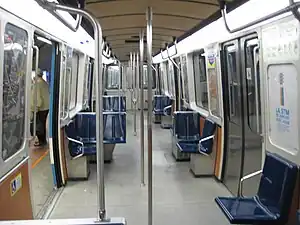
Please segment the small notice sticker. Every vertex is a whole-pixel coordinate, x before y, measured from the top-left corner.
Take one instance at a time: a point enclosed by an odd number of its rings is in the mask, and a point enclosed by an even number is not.
[[[22,185],[22,176],[20,172],[10,183],[10,190],[11,196],[13,196],[21,189]]]

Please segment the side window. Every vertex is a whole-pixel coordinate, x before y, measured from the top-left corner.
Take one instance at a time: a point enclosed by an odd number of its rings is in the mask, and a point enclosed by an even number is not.
[[[160,74],[159,75],[160,83],[161,93],[163,94],[165,92],[165,88],[164,81],[165,75],[162,64],[160,64],[160,68],[159,66],[160,70]]]
[[[72,69],[72,60],[73,52],[72,48],[68,47],[66,47],[67,54],[66,63],[66,67],[64,79],[64,91],[63,89],[64,95],[64,119],[68,115],[71,97],[71,93],[70,89],[71,87]]]
[[[259,98],[260,100],[260,83],[259,70],[258,43],[258,39],[256,38],[245,41],[244,46],[245,57],[245,61],[246,69],[245,67],[246,81],[247,102],[248,118],[248,124],[251,130],[258,133],[261,129],[261,122],[260,124],[261,118],[261,108]]]
[[[196,105],[200,107],[208,110],[208,100],[207,81],[206,66],[205,57],[198,53],[196,53],[193,57],[194,77],[195,89],[195,93]]]
[[[121,72],[120,67],[116,66],[111,66],[110,68],[109,66],[107,70],[106,89],[117,89],[122,88],[122,76]]]
[[[184,98],[186,101],[187,102],[189,102],[189,98],[188,85],[188,80],[187,65],[187,61],[186,56],[183,56],[182,59],[181,67],[182,69],[183,80]]]
[[[175,88],[174,75],[175,77],[174,71],[174,67],[172,63],[173,62],[168,61],[168,68],[169,84],[169,93],[173,96],[175,96]]]
[[[76,106],[77,101],[77,97],[78,79],[78,74],[79,60],[79,56],[77,53],[73,52],[71,68],[71,72],[70,87],[70,105],[69,109],[71,110],[75,108]]]
[[[231,121],[236,123],[239,124],[240,119],[239,119],[241,115],[240,108],[239,92],[240,86],[239,80],[237,74],[237,50],[235,45],[228,45],[224,47],[226,64],[226,71],[228,80],[228,84],[229,90],[228,89],[229,95],[229,100],[230,114],[229,116]]]
[[[26,99],[25,101],[26,78],[27,63],[28,47],[28,35],[26,31],[12,24],[9,23],[5,25],[4,44],[3,78],[3,103],[2,108],[3,112],[2,119],[2,157],[4,161],[16,153],[22,148],[25,138],[25,107]]]
[[[143,84],[143,88],[146,89],[148,88],[148,79],[147,66],[144,66],[143,69],[144,80]],[[156,75],[154,71],[152,70],[151,69],[152,73],[152,77],[151,75],[152,81],[151,79],[152,83],[152,89],[155,89],[156,87]],[[140,84],[140,82],[138,83]],[[140,85],[138,86],[140,87]]]
[[[89,81],[90,75],[89,71],[90,69],[90,65],[88,61],[88,59],[85,64],[84,80],[84,84],[83,88],[84,86],[83,99],[83,104],[86,105],[88,101],[89,89]]]
[[[62,73],[61,71],[60,89],[60,118],[66,118],[66,113],[64,109],[65,105],[66,98],[65,97],[65,93],[66,87],[65,89],[66,77],[66,56],[63,55],[62,58],[61,69]]]

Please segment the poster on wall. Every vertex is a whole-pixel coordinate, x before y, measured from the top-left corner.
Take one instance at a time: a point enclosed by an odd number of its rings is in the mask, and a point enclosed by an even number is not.
[[[216,63],[216,56],[213,52],[209,54],[208,53],[207,60],[208,75],[209,85],[209,93],[210,99],[209,97],[210,105],[210,109],[213,115],[219,116],[218,97],[218,85]]]
[[[299,147],[298,134],[298,93],[297,70],[293,64],[278,64],[274,65],[270,65],[268,69],[269,85],[268,93],[269,97],[270,105],[270,130],[269,137],[272,143],[273,144],[293,154],[297,152]]]

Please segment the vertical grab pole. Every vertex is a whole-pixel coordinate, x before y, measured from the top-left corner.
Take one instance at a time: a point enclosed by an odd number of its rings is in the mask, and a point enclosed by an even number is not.
[[[136,54],[134,51],[133,56],[133,76],[134,80],[133,95],[134,112],[134,131],[133,133],[135,137],[137,135],[136,128],[136,124],[137,120],[136,122],[137,100],[137,86],[136,82],[137,84],[136,75]]]
[[[86,17],[92,25],[94,30],[95,50],[95,59],[94,74],[96,77],[96,137],[97,175],[97,187],[98,185],[97,194],[97,203],[98,221],[106,221],[105,196],[104,171],[104,155],[103,132],[103,86],[102,55],[102,29],[96,17],[92,15],[84,10],[76,8],[60,5],[56,3],[52,2],[43,2],[41,6],[47,10],[60,10],[75,14],[79,14]]]
[[[147,67],[148,89],[148,108],[147,119],[148,141],[148,225],[152,225],[153,221],[153,204],[152,183],[152,85],[153,81],[152,76],[152,8],[148,6],[146,19],[147,21]]]
[[[144,58],[144,34],[143,30],[141,30],[140,35],[140,41],[139,45],[140,49],[140,63],[139,67],[140,77],[140,119],[140,138],[141,142],[140,143],[141,153],[140,157],[141,161],[141,185],[143,186],[145,185],[144,174],[144,84],[143,64]]]
[[[36,51],[35,69],[35,75],[33,83],[34,85],[34,98],[33,103],[34,107],[33,122],[33,136],[35,139],[36,133],[36,125],[37,109],[37,90],[36,79],[38,71],[39,54],[39,48],[37,46],[33,46],[33,47]]]
[[[132,60],[132,52],[130,52],[130,56],[129,67],[130,68],[129,71],[130,74],[129,74],[131,78],[131,86],[130,90],[131,96],[131,109],[133,109],[133,75]]]

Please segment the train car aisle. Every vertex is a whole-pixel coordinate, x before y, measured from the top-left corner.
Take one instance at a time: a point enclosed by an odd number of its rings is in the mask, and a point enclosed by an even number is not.
[[[170,224],[174,225],[191,224],[207,224],[222,225],[229,224],[216,205],[213,199],[217,196],[223,196],[230,195],[224,186],[218,183],[212,178],[201,178],[195,179],[189,172],[188,162],[176,162],[171,154],[171,142],[170,131],[161,129],[159,125],[153,125],[153,192],[154,196],[153,207],[153,217],[154,224]],[[126,218],[129,225],[147,225],[147,186],[140,188],[140,156],[139,129],[137,137],[133,136],[133,114],[127,113],[127,144],[121,144],[117,145],[114,153],[114,159],[111,164],[105,164],[106,207],[108,217],[116,217],[121,216]],[[50,218],[54,219],[65,218],[74,218],[95,217],[97,212],[96,199],[97,194],[96,175],[96,166],[92,165],[89,180],[73,182],[69,181],[52,212]],[[145,155],[147,155],[147,142],[145,139]],[[146,117],[145,119],[145,133],[146,131]],[[147,183],[147,169],[145,176]]]

